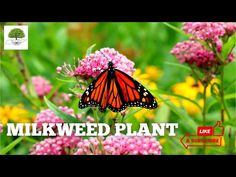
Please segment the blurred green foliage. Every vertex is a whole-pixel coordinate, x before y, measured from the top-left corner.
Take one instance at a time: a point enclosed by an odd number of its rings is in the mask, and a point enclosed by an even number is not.
[[[186,76],[189,75],[189,71],[175,66],[171,66],[167,63],[179,63],[169,52],[177,42],[185,40],[186,36],[178,33],[162,23],[149,22],[151,23],[133,23],[129,22],[123,23],[110,23],[106,22],[100,23],[31,23],[27,23],[29,31],[28,33],[29,45],[29,49],[25,51],[21,51],[22,56],[29,70],[30,76],[40,75],[50,80],[54,87],[59,86],[59,91],[70,92],[69,88],[72,83],[67,83],[60,86],[61,82],[57,78],[56,67],[62,65],[64,62],[73,64],[77,58],[83,58],[88,47],[96,43],[95,50],[105,47],[109,47],[114,48],[135,62],[135,68],[140,68],[143,72],[147,66],[152,65],[159,67],[163,71],[163,75],[156,81],[159,89],[171,92],[171,86],[179,82],[183,82]],[[196,129],[201,123],[201,119],[200,115],[191,116],[187,114],[185,110],[181,108],[177,108],[171,104],[161,108],[157,111],[157,115],[163,115],[155,117],[155,122],[179,122],[179,127],[176,138],[165,137],[161,138],[163,145],[163,154],[199,154],[202,150],[196,149],[185,150],[180,142],[180,138],[187,132],[191,132],[195,133]],[[11,63],[6,70],[0,72],[0,88],[1,98],[0,105],[12,104],[12,105],[21,103],[30,108],[31,103],[22,96],[17,88],[12,85],[11,81],[6,77],[9,72],[13,78],[19,73],[19,65],[15,58],[15,51],[11,51],[3,50],[3,24],[1,24],[1,61]],[[225,67],[225,86],[229,86],[226,91],[226,95],[231,93],[235,94],[235,77],[233,77],[236,67],[236,63],[234,62]],[[208,122],[214,126],[214,121],[218,120],[219,114],[219,106],[215,105],[207,116]],[[227,146],[207,149],[207,154],[227,154]],[[27,153],[28,144],[25,146],[19,146],[17,151],[13,149],[12,154]],[[234,116],[235,114],[235,99],[231,99],[226,102]],[[78,100],[74,99],[72,107],[77,111]],[[181,29],[181,23],[176,22],[171,24]],[[23,80],[20,76],[16,79],[22,84]],[[229,136],[225,136],[226,144]],[[6,23],[8,25],[14,23]],[[181,118],[177,115],[181,115]]]

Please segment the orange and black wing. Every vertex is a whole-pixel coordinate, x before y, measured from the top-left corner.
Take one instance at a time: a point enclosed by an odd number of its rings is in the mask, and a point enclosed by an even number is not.
[[[123,110],[129,106],[132,107],[141,107],[151,109],[157,108],[157,103],[155,99],[151,93],[143,86],[138,82],[128,75],[119,70],[115,69],[112,74],[110,70],[106,70],[99,75],[97,79],[93,81],[83,94],[79,103],[79,108],[85,108],[89,106],[99,106],[101,112],[105,111],[107,107],[115,112],[119,112]]]
[[[119,86],[119,84],[115,78],[114,76],[113,78],[111,78],[110,82],[110,86],[108,94],[108,108],[115,112],[119,112],[125,109],[126,107],[124,102],[122,98],[122,94],[121,90]]]
[[[79,108],[85,108],[89,106],[99,106],[101,112],[105,111],[106,107],[107,107],[108,91],[109,87],[108,82],[108,70],[106,70],[100,74],[97,79],[94,80],[85,91],[83,94],[79,103]]]
[[[152,94],[143,86],[138,82],[128,75],[119,70],[115,69],[114,79],[111,82],[111,87],[110,87],[108,104],[110,109],[114,111],[120,111],[124,110],[127,106],[134,107],[141,107],[149,109],[154,109],[158,106],[157,102]]]

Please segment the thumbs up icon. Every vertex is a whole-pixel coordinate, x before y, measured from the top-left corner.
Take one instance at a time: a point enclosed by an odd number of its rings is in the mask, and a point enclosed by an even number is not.
[[[218,136],[223,136],[224,134],[224,127],[220,125],[223,123],[219,121],[217,121],[216,125],[212,128],[214,129],[213,132],[214,132],[213,135]]]

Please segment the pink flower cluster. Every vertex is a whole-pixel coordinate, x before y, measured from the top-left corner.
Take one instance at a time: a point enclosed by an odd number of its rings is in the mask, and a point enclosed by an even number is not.
[[[66,136],[62,137],[48,138],[40,142],[33,145],[30,151],[30,155],[62,155],[66,154],[83,155],[160,155],[162,147],[158,141],[153,137],[129,137],[124,135],[120,136],[113,136],[113,135],[106,138],[100,137],[91,137],[88,139],[84,139],[84,140],[80,137],[73,136],[67,137]]]
[[[71,99],[71,98],[73,95],[69,93],[70,94],[65,93],[61,93],[55,92],[52,98],[52,102],[56,104],[57,105],[64,105],[65,102],[69,102]]]
[[[161,153],[162,146],[160,144],[154,137],[143,137],[139,136],[135,137],[130,137],[123,135],[121,136],[109,136],[104,142],[104,146],[103,144],[106,153],[108,154],[117,155],[160,155]]]
[[[225,24],[225,30],[227,35],[230,36],[235,33],[233,32],[236,32],[236,23],[230,22],[226,23]]]
[[[37,114],[36,118],[35,123],[37,123],[37,127],[40,128],[42,127],[42,123],[64,123],[64,121],[53,113],[50,109],[45,109],[47,110],[42,110],[41,112]],[[73,115],[74,115],[74,110],[67,107],[59,107],[60,110],[68,114]]]
[[[54,114],[50,109],[45,109],[47,110],[42,110],[41,112],[37,114],[35,121],[36,124],[37,122],[37,127],[40,128],[42,127],[42,123],[64,123],[64,120],[63,120]],[[64,107],[60,106],[59,105],[59,109],[64,112],[68,114],[76,117],[80,120],[82,119],[83,115],[84,114],[78,114],[75,116],[74,110],[65,106]],[[85,119],[84,123],[85,122],[91,123],[95,122],[94,118],[88,115]]]
[[[78,149],[75,154],[76,155],[98,155],[102,154],[111,155],[160,155],[162,147],[158,141],[153,137],[139,137],[141,136],[134,137],[130,137],[123,135],[121,136],[108,136],[105,140],[102,138],[99,139],[95,138],[91,138],[81,141],[77,144]]]
[[[183,30],[187,33],[188,33],[192,34],[199,39],[204,40],[210,40],[217,41],[219,37],[224,35],[225,33],[224,26],[222,22],[187,22],[183,24]]]
[[[114,65],[114,67],[130,75],[132,75],[135,70],[134,69],[134,62],[130,61],[127,57],[119,53],[119,52],[112,48],[102,48],[94,53],[90,54],[80,61],[79,65],[76,69],[75,71],[75,75],[78,76],[85,78],[93,77],[94,78],[98,76],[102,71],[108,68],[108,61],[112,61]]]
[[[104,154],[101,149],[102,147],[102,143],[104,138],[102,137],[95,138],[91,137],[89,139],[85,139],[79,142],[78,141],[77,148],[78,148],[76,152],[75,151],[74,155],[99,155]]]
[[[33,155],[61,155],[72,154],[74,149],[76,148],[79,141],[81,141],[81,139],[80,137],[72,136],[66,136],[62,137],[58,136],[59,137],[52,138],[48,138],[40,142],[33,145],[30,151],[30,154]]]
[[[232,35],[236,30],[236,24],[234,23],[213,22],[212,22],[185,22],[183,26],[183,30],[187,33],[193,34],[197,39],[208,41],[211,41],[215,43],[219,40],[219,38],[225,35],[225,34],[230,35]]]
[[[52,86],[49,81],[40,76],[35,76],[30,79],[32,79],[32,83],[35,89],[36,93],[39,97],[42,97],[46,95],[51,91],[52,87]],[[25,84],[22,84],[21,87],[22,92],[26,94],[28,93],[27,89]]]
[[[177,43],[173,49],[171,50],[171,54],[173,54],[180,62],[185,63],[191,64],[195,64],[199,67],[202,67],[207,68],[212,66],[217,63],[217,61],[213,52],[206,50],[201,44],[197,42],[192,40],[193,41],[186,41]]]
[[[65,76],[71,77],[75,76],[75,72],[76,66],[75,65],[71,66],[71,64],[66,64],[65,62],[62,66],[58,66],[56,69],[57,73],[60,74],[64,75]]]

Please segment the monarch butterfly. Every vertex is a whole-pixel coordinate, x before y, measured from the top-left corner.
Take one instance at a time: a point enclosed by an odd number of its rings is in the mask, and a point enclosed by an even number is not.
[[[153,95],[143,86],[141,84],[125,73],[113,67],[113,64],[110,60],[108,63],[108,68],[99,75],[88,87],[83,94],[79,103],[79,108],[82,109],[90,106],[94,107],[99,106],[101,112],[104,112],[108,108],[114,112],[119,112],[127,108],[128,106],[133,107],[141,107],[151,109],[157,108],[158,105]]]

